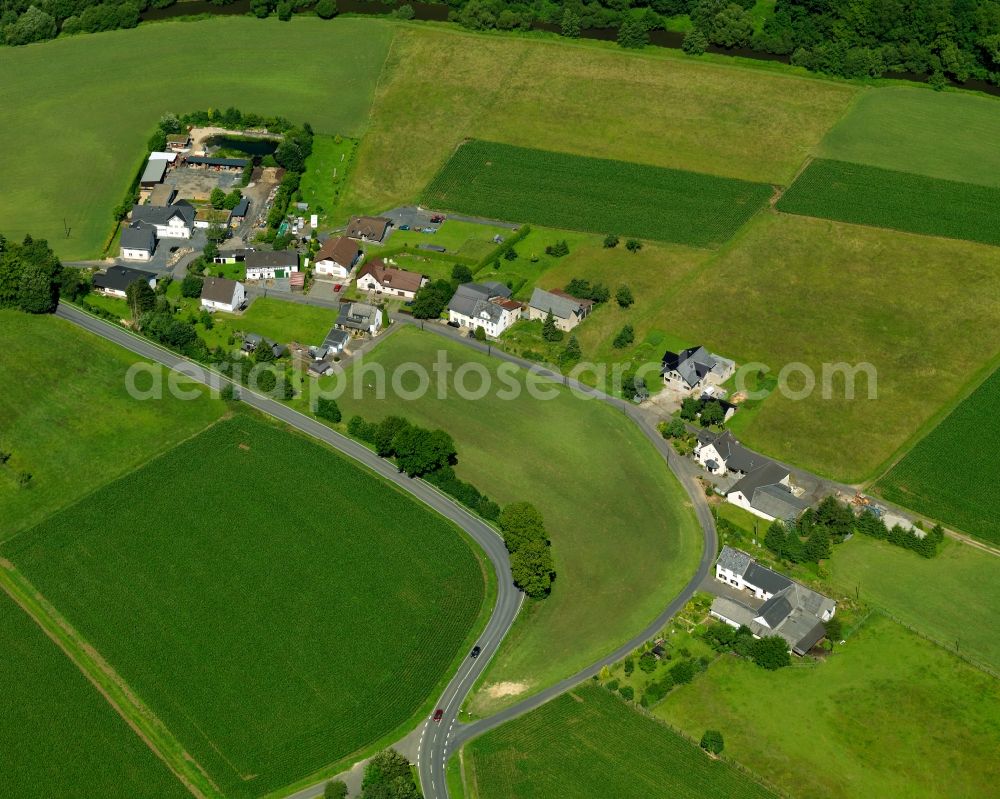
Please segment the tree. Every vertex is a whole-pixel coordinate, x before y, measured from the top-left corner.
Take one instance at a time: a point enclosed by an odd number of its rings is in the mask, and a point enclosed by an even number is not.
[[[450,300],[454,290],[451,284],[444,280],[438,280],[421,287],[417,292],[411,310],[414,317],[418,319],[429,319],[438,318]]]
[[[623,685],[619,690],[620,695],[627,701],[634,701],[634,690],[631,686]]]
[[[634,341],[634,330],[632,326],[627,324],[622,328],[613,341],[613,346],[618,349],[622,349],[631,345]]]
[[[0,237],[0,307],[16,307],[27,313],[48,313],[54,311],[58,300],[62,274],[62,265],[44,239],[36,240],[27,235],[19,245]]]
[[[387,416],[380,422],[376,426],[372,442],[375,446],[377,454],[381,457],[388,457],[394,454],[393,444],[395,436],[404,428],[409,427],[409,423],[405,418],[397,416]]]
[[[769,670],[775,670],[790,665],[790,657],[787,643],[779,636],[766,636],[753,641],[749,646],[750,658],[757,665]]]
[[[623,19],[620,25],[617,37],[617,41],[620,47],[631,49],[640,49],[646,46],[649,42],[649,35],[644,23],[633,15],[627,14]]]
[[[843,638],[842,624],[841,619],[835,616],[824,623],[827,639],[833,642],[839,642]]]
[[[641,250],[643,246],[642,242],[633,238],[631,238],[626,241],[626,249],[632,253],[636,253]]]
[[[277,378],[272,367],[268,367],[257,372],[257,389],[265,394],[269,394],[274,391],[277,386]]]
[[[204,259],[212,261],[218,256],[219,250],[218,245],[214,242],[208,241],[204,247],[202,255]]]
[[[562,16],[560,30],[562,36],[570,38],[579,38],[581,31],[581,21],[579,15],[575,13],[572,8],[566,7]]]
[[[719,754],[723,751],[724,745],[723,737],[720,731],[713,730],[707,730],[703,735],[700,744],[701,748],[713,754]]]
[[[179,134],[182,130],[182,124],[175,114],[168,112],[161,116],[158,126],[163,133],[168,135],[173,134]]]
[[[525,540],[529,540],[545,535],[543,515],[529,502],[516,502],[505,505],[498,520],[499,525],[509,549]]]
[[[126,299],[129,306],[133,321],[138,321],[143,314],[153,309],[155,304],[155,294],[146,279],[137,279],[127,286],[126,291]]]
[[[617,290],[615,295],[618,305],[623,309],[631,306],[634,302],[634,297],[628,285],[622,284]]]
[[[764,545],[776,555],[780,557],[785,550],[787,537],[784,523],[779,520],[773,520],[768,528],[764,538]]]
[[[318,417],[334,423],[339,423],[342,418],[342,414],[338,404],[335,399],[320,397],[317,401],[315,413]]]
[[[716,400],[709,400],[702,405],[700,415],[700,422],[703,427],[708,427],[712,425],[719,425],[723,424],[725,418],[725,414],[720,403]]]
[[[293,5],[291,0],[279,0],[277,7],[277,15],[279,20],[284,21],[290,21],[293,11]]]
[[[511,571],[514,584],[533,599],[542,599],[550,593],[553,574],[553,566],[550,549],[544,541],[529,541],[510,555]]]
[[[226,195],[223,202],[222,207],[228,210],[233,210],[242,201],[242,192],[238,187]]]
[[[315,12],[321,19],[330,19],[337,15],[338,11],[337,5],[335,0],[319,0],[315,7]]]
[[[451,274],[451,281],[456,286],[461,284],[471,282],[473,279],[473,275],[469,267],[463,264],[455,264],[452,269]]]
[[[225,240],[227,233],[226,228],[222,225],[212,223],[206,231],[205,235],[207,240],[217,244]]]
[[[223,189],[216,187],[211,190],[209,201],[211,205],[214,209],[222,209],[225,203],[226,198],[226,194]]]
[[[365,768],[362,784],[361,799],[418,799],[419,793],[414,783],[409,761],[393,749],[387,749],[374,755]]]
[[[477,325],[474,331],[474,336],[477,341],[481,342],[485,342],[487,338],[486,332],[483,326]]]
[[[807,561],[817,563],[821,560],[829,558],[832,552],[830,536],[825,527],[819,526],[815,526],[811,532],[804,546],[804,554]]]
[[[303,170],[306,156],[298,142],[293,139],[289,139],[287,135],[275,151],[274,156],[279,165],[292,172],[300,172]]]
[[[662,437],[670,439],[682,438],[687,435],[687,429],[682,419],[674,416],[662,429]]]
[[[251,0],[250,5],[250,10],[257,18],[265,18],[270,15],[270,14],[273,9],[273,0]]]
[[[348,793],[348,788],[345,782],[341,780],[332,780],[327,782],[324,788],[323,799],[347,799]]]
[[[15,22],[4,29],[4,37],[7,44],[17,46],[53,38],[57,35],[56,21],[53,17],[32,4]]]
[[[556,324],[554,316],[550,308],[543,323],[542,334],[544,340],[550,342],[559,342],[563,337],[563,332],[559,330]]]
[[[613,248],[617,247],[619,243],[619,239],[618,235],[612,233],[608,233],[604,238],[603,243],[604,248]]]
[[[578,340],[575,335],[571,335],[559,359],[562,364],[568,364],[578,361],[582,356],[582,352]]]
[[[439,430],[432,431],[411,425],[407,425],[399,430],[392,439],[391,446],[399,467],[411,477],[420,476],[449,464],[456,454],[454,442],[446,432]]]
[[[567,242],[564,238],[551,245],[548,245],[545,249],[545,253],[550,256],[557,257],[563,257],[569,254],[570,250]]]
[[[685,397],[682,401],[680,412],[680,417],[686,421],[695,421],[701,409],[701,404],[699,400],[693,397]]]
[[[181,283],[181,293],[184,298],[196,298],[200,297],[203,289],[204,282],[203,278],[197,275],[189,273],[185,275]]]
[[[682,42],[681,49],[686,53],[690,55],[701,55],[705,53],[708,47],[709,43],[707,38],[703,32],[697,29],[691,29],[685,36]]]
[[[18,289],[18,307],[26,313],[39,314],[54,312],[58,303],[59,293],[58,283],[54,280],[51,272],[44,263],[27,262],[22,272],[20,285]]]

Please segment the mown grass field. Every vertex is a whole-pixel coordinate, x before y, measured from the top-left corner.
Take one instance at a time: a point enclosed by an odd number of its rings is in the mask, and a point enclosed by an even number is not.
[[[816,390],[800,401],[776,393],[765,400],[740,438],[751,447],[845,482],[857,483],[884,470],[896,451],[943,408],[956,401],[1000,349],[1000,311],[995,300],[1000,294],[996,250],[988,246],[787,215],[761,214],[727,247],[679,285],[666,285],[659,300],[645,299],[634,307],[637,342],[657,329],[742,362],[764,362],[776,376],[787,363],[805,363],[816,375]],[[843,378],[833,378],[827,400],[822,393],[822,364],[871,363],[877,370],[877,399],[869,400],[864,375],[857,380],[855,399],[846,398]],[[793,376],[789,387],[800,389],[803,381]]]
[[[0,590],[0,679],[4,688],[0,695],[0,748],[4,753],[4,766],[0,771],[0,795],[22,799],[47,799],[76,796],[140,799],[182,799],[191,795],[59,649],[7,595]]]
[[[965,92],[935,92],[923,87],[892,86],[860,92],[846,115],[825,135],[817,151],[824,158],[864,164],[948,180],[1000,187],[1000,150],[993,144],[1000,139],[1000,116],[997,99]]]
[[[377,212],[417,197],[464,138],[473,138],[777,184],[789,183],[811,150],[845,110],[857,91],[856,87],[673,57],[655,50],[640,55],[559,41],[479,36],[455,30],[402,28],[396,36],[376,92],[370,128],[361,144],[347,199],[347,211]]]
[[[163,400],[137,401],[126,390],[126,375],[131,365],[144,361],[114,345],[51,316],[32,316],[9,310],[0,310],[0,374],[5,388],[0,393],[0,449],[13,453],[9,463],[0,468],[0,541],[33,524],[112,479],[142,464],[151,456],[200,431],[224,414],[223,403],[205,397],[196,401],[181,401],[165,391]],[[14,475],[25,470],[33,476],[29,488],[18,488]],[[137,379],[138,387],[149,387],[149,379]]]
[[[992,423],[1000,409],[1000,370],[992,375],[921,440],[875,484],[876,492],[893,502],[903,505],[994,544],[1000,543],[1000,494],[990,479],[1000,454],[1000,429]]]
[[[309,204],[308,214],[319,214],[322,225],[340,222],[330,216],[338,202],[340,193],[347,182],[357,140],[328,135],[314,136],[312,152],[307,160],[300,184],[300,190],[303,201]]]
[[[356,363],[348,371],[349,388],[339,402],[346,418],[356,413],[372,419],[400,413],[418,424],[446,429],[455,439],[459,455],[458,474],[501,503],[528,500],[544,514],[558,574],[550,598],[525,608],[492,664],[484,687],[473,706],[483,713],[502,701],[491,688],[500,682],[516,683],[515,694],[536,690],[576,671],[625,640],[649,622],[685,584],[700,557],[701,534],[685,495],[658,454],[630,420],[602,403],[576,398],[565,389],[544,385],[558,396],[553,399],[534,399],[524,388],[525,373],[518,369],[506,379],[520,386],[520,397],[507,401],[496,394],[506,386],[494,377],[498,362],[434,334],[403,327],[365,356],[365,364],[379,364],[387,373],[385,399],[375,399],[377,378],[362,372],[360,397],[355,398],[352,386],[359,368]],[[440,351],[455,370],[485,367],[493,374],[493,390],[481,399],[461,399],[448,378],[444,399],[438,399],[437,379],[432,368]],[[390,379],[400,365],[410,363],[424,367],[431,380],[430,390],[419,399],[401,400]],[[418,385],[411,371],[397,378],[404,394]],[[471,391],[481,384],[474,371],[464,379]]]
[[[455,528],[411,499],[321,446],[240,414],[217,425],[9,542],[3,552],[96,648],[160,718],[229,797],[256,797],[300,779],[395,730],[424,703],[470,632],[484,600],[484,575],[477,558]]]
[[[259,297],[252,301],[245,312],[239,315],[220,313],[213,314],[213,330],[203,330],[201,324],[198,329],[209,344],[223,343],[230,334],[239,331],[258,334],[284,344],[294,341],[307,346],[321,344],[336,320],[337,312],[333,309],[299,304],[267,297]]]
[[[813,161],[776,203],[778,210],[789,213],[833,219],[846,222],[890,228],[928,235],[963,239],[1000,246],[1000,228],[997,224],[996,210],[1000,205],[1000,188],[945,180],[876,167],[833,160],[818,159]]]
[[[475,140],[462,144],[423,194],[423,205],[509,221],[524,221],[551,227],[600,233],[614,232],[622,235],[706,247],[722,243],[767,203],[772,191],[769,185],[635,163],[586,157]]]
[[[1000,763],[994,755],[1000,745],[1000,730],[996,723],[1000,709],[995,679],[965,664],[944,650],[883,617],[874,616],[825,662],[769,672],[739,658],[722,657],[690,684],[676,689],[654,712],[694,736],[711,727],[723,732],[726,753],[792,795],[868,799],[874,796],[910,796],[951,798],[988,796],[1000,775]]]
[[[969,545],[948,539],[936,558],[929,560],[881,541],[856,535],[852,540],[836,547],[833,556],[827,563],[830,583],[844,593],[880,607],[926,635],[995,670],[1000,672],[1000,643],[989,620],[1000,612],[1000,558]]]
[[[88,258],[98,255],[113,227],[112,209],[121,201],[144,156],[146,143],[162,113],[237,106],[245,111],[283,115],[297,122],[309,121],[319,133],[359,135],[364,129],[372,96],[394,29],[378,20],[339,20],[325,24],[313,18],[298,18],[288,22],[229,17],[196,22],[167,22],[126,30],[67,38],[28,47],[0,50],[0,106],[17,109],[17,125],[10,126],[0,160],[4,189],[0,197],[0,231],[16,239],[27,233],[48,239],[61,257]],[[288,56],[290,52],[310,53],[289,74]],[[71,238],[64,237],[63,218],[71,229]]]
[[[678,799],[745,799],[771,797],[775,795],[724,761],[711,759],[694,744],[663,725],[642,715],[606,690],[593,685],[581,686],[473,741],[465,749],[466,783],[471,799],[549,799],[556,796],[571,796],[575,799],[646,799],[653,796],[669,796]]]

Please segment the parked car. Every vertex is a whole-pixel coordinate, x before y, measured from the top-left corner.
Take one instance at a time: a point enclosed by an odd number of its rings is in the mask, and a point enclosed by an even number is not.
[[[442,215],[433,215],[430,219],[430,223],[437,224],[442,223],[446,218]]]
[[[456,321],[452,320],[448,320],[447,325],[455,328],[459,328],[460,327],[460,323]]]
[[[407,231],[410,230],[410,225],[406,224],[402,224],[404,225],[400,225],[399,230],[403,231]]]
[[[335,292],[338,293],[342,290],[343,286],[344,285],[337,283],[339,284],[335,284],[334,289]]]
[[[436,233],[436,228],[426,227],[421,230],[421,232],[427,234],[431,234]]]
[[[443,709],[438,708],[433,715],[433,720],[436,722],[440,722],[443,717]]]
[[[477,645],[472,650],[470,654],[470,658],[477,658],[481,653],[481,647]]]

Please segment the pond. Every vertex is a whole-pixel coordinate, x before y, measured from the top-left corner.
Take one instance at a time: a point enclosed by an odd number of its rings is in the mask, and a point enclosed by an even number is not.
[[[236,151],[251,156],[263,156],[273,154],[279,145],[279,140],[267,138],[246,138],[221,135],[209,138],[206,143],[211,147],[231,151]]]

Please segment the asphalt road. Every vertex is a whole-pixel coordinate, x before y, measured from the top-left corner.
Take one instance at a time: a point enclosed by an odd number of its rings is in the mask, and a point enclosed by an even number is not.
[[[337,449],[406,491],[465,530],[485,552],[497,576],[497,601],[490,619],[476,643],[483,649],[479,658],[466,658],[436,704],[444,712],[440,721],[426,720],[419,729],[416,760],[425,799],[448,799],[445,771],[447,759],[454,750],[473,738],[539,706],[584,681],[643,644],[665,626],[673,615],[689,600],[710,569],[716,552],[715,523],[700,485],[678,455],[634,405],[483,344],[456,334],[451,328],[401,319],[405,324],[415,324],[443,336],[554,379],[616,407],[635,422],[659,452],[688,493],[703,532],[703,550],[699,568],[682,591],[646,628],[602,659],[574,675],[486,719],[467,724],[457,722],[459,708],[515,620],[524,596],[511,583],[508,552],[494,529],[422,480],[408,478],[372,451],[298,411],[240,386],[241,401]],[[181,373],[218,390],[228,379],[117,326],[88,315],[71,306],[60,304],[56,315],[144,357]],[[322,782],[292,794],[293,799],[311,799],[322,794]]]

